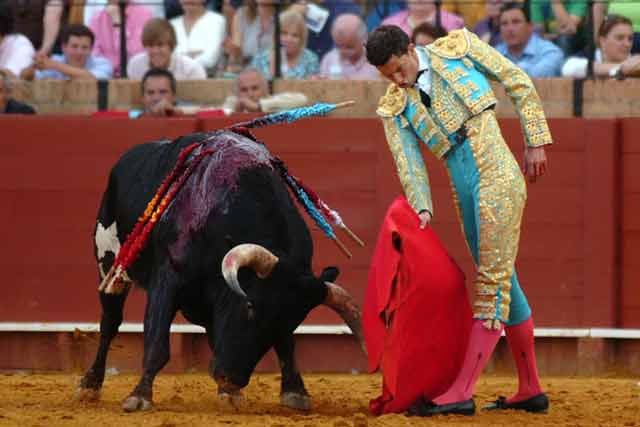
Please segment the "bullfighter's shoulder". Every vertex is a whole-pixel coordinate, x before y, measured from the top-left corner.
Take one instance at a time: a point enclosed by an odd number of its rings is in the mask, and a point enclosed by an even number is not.
[[[465,28],[458,30],[453,30],[446,36],[438,39],[427,47],[431,52],[441,57],[451,59],[457,59],[463,57],[468,53],[471,44],[468,32]]]
[[[380,117],[392,117],[401,113],[405,108],[407,100],[407,92],[393,83],[388,86],[386,93],[380,98],[376,112]]]

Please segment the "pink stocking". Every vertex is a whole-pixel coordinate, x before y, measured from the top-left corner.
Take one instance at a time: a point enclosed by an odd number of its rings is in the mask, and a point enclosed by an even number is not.
[[[471,398],[473,394],[475,384],[489,359],[501,335],[502,329],[498,330],[490,330],[483,326],[484,320],[474,318],[469,339],[469,343],[461,370],[456,379],[448,391],[434,400],[436,404],[440,405],[463,401]]]
[[[526,321],[514,326],[510,326],[505,328],[507,340],[516,364],[518,373],[519,385],[518,392],[506,401],[510,403],[522,401],[541,393],[535,354],[533,328],[533,322],[530,316]]]

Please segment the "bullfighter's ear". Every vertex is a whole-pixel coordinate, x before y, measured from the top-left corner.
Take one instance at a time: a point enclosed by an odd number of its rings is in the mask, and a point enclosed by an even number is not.
[[[337,267],[331,266],[325,268],[320,275],[320,280],[324,282],[335,282],[340,273],[340,271]]]

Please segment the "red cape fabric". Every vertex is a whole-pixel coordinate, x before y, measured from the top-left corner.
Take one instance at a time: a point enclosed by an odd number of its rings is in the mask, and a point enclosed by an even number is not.
[[[376,415],[404,411],[421,395],[432,399],[445,392],[453,382],[461,367],[472,321],[472,313],[464,283],[464,275],[430,227],[419,229],[417,216],[404,197],[399,197],[392,203],[385,217],[373,256],[364,303],[363,320],[370,372],[380,369],[383,375],[383,394],[370,402],[370,411]]]

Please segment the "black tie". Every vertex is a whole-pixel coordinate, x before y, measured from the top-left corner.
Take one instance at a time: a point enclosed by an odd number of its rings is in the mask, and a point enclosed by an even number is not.
[[[424,107],[430,108],[431,104],[430,96],[425,92],[418,86],[421,99],[422,103],[426,106]],[[416,84],[420,76],[428,69],[425,69],[419,71],[416,77]]]

